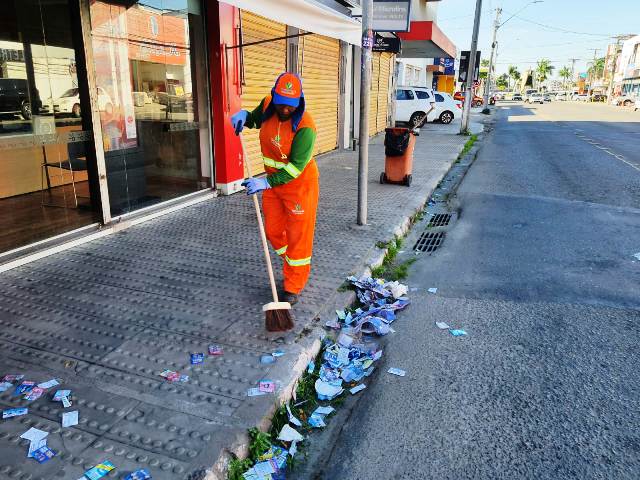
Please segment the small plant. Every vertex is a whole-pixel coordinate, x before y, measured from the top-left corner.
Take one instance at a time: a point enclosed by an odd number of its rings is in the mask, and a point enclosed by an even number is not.
[[[462,151],[460,153],[457,158],[458,161],[462,159],[470,150],[472,148],[478,137],[476,134],[473,134],[465,144]]]
[[[397,265],[393,268],[387,273],[387,279],[391,281],[397,281],[405,279],[408,275],[408,270],[410,266],[418,259],[412,258],[407,260],[399,265]]]
[[[243,474],[249,469],[253,466],[253,462],[248,458],[242,460],[235,458],[230,461],[228,471],[228,480],[243,480]]]
[[[374,267],[371,271],[371,276],[374,278],[383,278],[386,269],[384,264],[378,265],[380,266]]]

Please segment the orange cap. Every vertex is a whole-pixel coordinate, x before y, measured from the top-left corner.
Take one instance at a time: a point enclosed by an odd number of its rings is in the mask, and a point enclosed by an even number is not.
[[[294,107],[298,107],[302,93],[302,83],[299,77],[295,74],[287,72],[279,76],[272,91],[273,95],[272,95],[274,104],[282,104]]]

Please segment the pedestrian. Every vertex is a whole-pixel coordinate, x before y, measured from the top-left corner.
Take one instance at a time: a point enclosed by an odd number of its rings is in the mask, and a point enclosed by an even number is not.
[[[266,176],[247,179],[241,184],[247,188],[247,194],[252,195],[262,191],[262,202],[266,235],[275,252],[283,258],[284,283],[281,300],[294,305],[298,300],[298,296],[305,286],[310,272],[313,242],[319,191],[319,172],[313,156],[316,137],[316,127],[310,114],[306,111],[301,79],[295,74],[286,72],[278,77],[272,90],[253,111],[240,110],[230,118],[238,136],[244,127],[260,129],[259,138]]]

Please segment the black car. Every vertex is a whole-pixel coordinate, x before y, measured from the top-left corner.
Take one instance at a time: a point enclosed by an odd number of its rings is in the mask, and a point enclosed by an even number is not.
[[[32,116],[32,105],[29,96],[29,91],[27,79],[0,78],[0,114],[7,113],[20,114],[26,120],[30,120]],[[36,112],[40,112],[41,104],[37,90],[35,90],[35,94],[36,98],[33,105],[36,107]]]

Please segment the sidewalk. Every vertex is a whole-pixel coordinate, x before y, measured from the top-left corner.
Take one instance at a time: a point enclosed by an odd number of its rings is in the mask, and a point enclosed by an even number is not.
[[[456,125],[427,125],[417,140],[412,187],[381,185],[377,182],[385,160],[381,135],[370,146],[369,185],[369,226],[355,227],[357,188],[357,153],[348,151],[329,154],[318,159],[321,176],[321,194],[311,280],[294,312],[297,320],[295,332],[285,335],[266,335],[261,307],[270,296],[252,204],[243,193],[194,205],[0,275],[0,375],[19,374],[39,383],[56,377],[74,395],[71,410],[79,409],[79,426],[60,429],[61,404],[50,402],[50,393],[29,404],[29,414],[0,422],[0,478],[77,479],[91,466],[108,459],[117,467],[117,479],[138,468],[148,468],[155,480],[216,478],[225,461],[224,450],[241,451],[249,427],[264,423],[277,402],[273,396],[247,398],[247,391],[265,377],[277,381],[279,398],[286,398],[294,382],[319,344],[316,320],[339,302],[337,288],[348,274],[359,273],[382,254],[375,242],[389,240],[407,224],[408,218],[422,206],[455,159],[467,138],[457,135]],[[28,443],[17,438],[32,426],[49,432],[48,446],[59,454],[44,465],[26,457]],[[224,356],[206,357],[203,365],[190,366],[189,353],[206,352],[209,344],[222,345]],[[28,405],[10,389],[0,394],[1,409]],[[190,376],[187,383],[169,383],[158,375],[167,368]],[[281,348],[286,354],[271,365],[260,365],[260,356]]]

